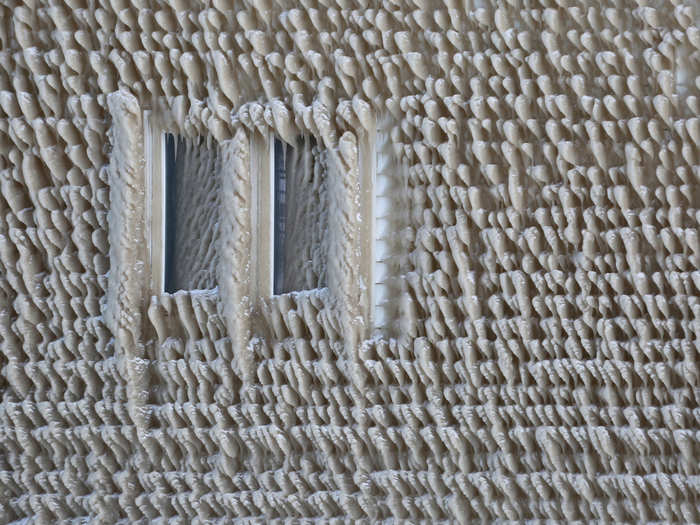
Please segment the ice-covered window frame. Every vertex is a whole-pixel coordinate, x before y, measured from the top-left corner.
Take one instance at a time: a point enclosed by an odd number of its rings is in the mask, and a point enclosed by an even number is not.
[[[251,142],[252,221],[254,258],[250,267],[255,288],[254,294],[261,298],[328,287],[331,295],[356,318],[362,318],[364,335],[394,335],[395,320],[398,315],[398,252],[405,208],[399,208],[397,185],[403,181],[383,128],[370,133],[348,134],[341,138],[339,147],[326,151],[323,140],[302,133],[289,143],[284,141],[272,130],[265,136],[256,135]]]
[[[105,168],[109,182],[109,271],[106,276],[106,293],[100,307],[106,325],[114,337],[115,352],[123,357],[128,388],[132,394],[131,416],[141,429],[149,426],[146,407],[153,399],[153,382],[151,366],[146,364],[158,350],[154,333],[159,331],[150,315],[158,310],[158,303],[165,298],[163,277],[165,212],[164,207],[164,163],[166,158],[164,132],[179,128],[169,106],[163,102],[154,104],[159,108],[151,113],[140,105],[139,101],[129,90],[120,90],[107,95],[107,103],[111,119],[109,131],[109,163]],[[187,289],[177,295],[176,302],[183,300],[188,304],[212,305],[221,303],[221,296],[217,289],[192,297],[191,290],[202,286],[185,284]],[[216,144],[216,150],[226,153],[225,143],[212,141],[212,146],[198,141],[189,151],[197,151],[201,147],[209,148]],[[206,239],[200,245],[224,254],[216,240]],[[233,266],[229,260],[218,261],[211,259],[208,268],[220,266],[227,270]],[[223,182],[222,171],[208,176],[209,184]],[[228,231],[232,228],[225,215],[221,213],[221,221]],[[157,126],[153,121],[153,113],[157,116]],[[223,274],[218,268],[216,272],[219,277]],[[207,225],[217,222],[208,220]]]
[[[364,167],[369,170],[371,193],[371,218],[372,230],[366,242],[371,246],[372,274],[371,299],[371,317],[374,334],[396,337],[407,327],[402,327],[404,316],[402,304],[402,290],[407,264],[406,236],[409,223],[410,207],[408,192],[408,171],[406,165],[398,158],[390,136],[391,121],[385,118],[378,122],[373,135],[367,139],[367,161],[373,164],[372,168]]]
[[[145,221],[152,287],[155,294],[175,292],[181,290],[209,290],[217,287],[216,276],[218,260],[218,247],[221,188],[221,157],[217,146],[203,138],[190,139],[169,132],[158,126],[147,110],[144,114],[144,131],[146,174],[146,214]]]
[[[271,208],[272,260],[272,290],[274,295],[292,292],[324,288],[327,284],[327,268],[329,244],[329,211],[327,151],[312,135],[299,135],[293,144],[288,144],[278,137],[274,137],[271,180],[273,204]]]
[[[253,216],[253,229],[256,242],[256,259],[252,269],[255,274],[258,296],[269,297],[289,293],[324,289],[327,285],[328,260],[331,240],[329,228],[330,209],[328,153],[320,141],[308,134],[300,134],[290,142],[285,142],[271,130],[267,137],[257,137],[253,141],[251,165]]]

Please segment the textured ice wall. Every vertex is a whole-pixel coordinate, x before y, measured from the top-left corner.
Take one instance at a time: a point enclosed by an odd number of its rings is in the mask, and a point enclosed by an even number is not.
[[[632,1],[370,2],[48,2],[9,0],[0,9],[0,521],[201,522],[209,520],[297,518],[450,522],[513,520],[698,522],[700,424],[698,354],[700,267],[698,231],[699,41],[697,2],[677,0]],[[273,129],[288,141],[305,132],[324,139],[334,156],[332,189],[356,187],[355,140],[385,112],[395,121],[389,137],[407,170],[410,204],[404,329],[399,339],[363,340],[353,280],[357,259],[344,243],[331,245],[328,281],[343,293],[295,294],[268,300],[259,312],[250,308],[249,268],[229,265],[250,252],[249,138]],[[179,293],[131,302],[140,290],[139,226],[138,147],[139,111],[161,106],[172,113],[171,131],[190,137],[210,135],[221,143],[234,139],[222,160],[234,175],[222,181],[224,215],[220,295]],[[333,198],[341,212],[332,223],[351,247],[358,237],[346,220],[358,210],[355,202]],[[112,132],[115,114],[126,121],[126,139]],[[119,90],[134,97],[115,97],[109,109],[106,96]],[[336,275],[352,276],[347,282],[333,284]],[[340,298],[341,314],[329,305]]]

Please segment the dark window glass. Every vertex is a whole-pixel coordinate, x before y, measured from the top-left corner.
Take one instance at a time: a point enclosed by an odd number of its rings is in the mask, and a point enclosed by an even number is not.
[[[327,152],[317,144],[313,137],[298,137],[293,146],[275,138],[274,149],[274,280],[274,294],[326,287],[326,265],[328,249],[327,229],[328,225]]]
[[[208,147],[204,139],[187,139],[166,133],[165,146],[165,175],[164,290],[169,293],[179,290],[211,289],[216,287],[216,268],[218,260],[217,250],[219,233],[220,187],[220,156],[215,146]]]

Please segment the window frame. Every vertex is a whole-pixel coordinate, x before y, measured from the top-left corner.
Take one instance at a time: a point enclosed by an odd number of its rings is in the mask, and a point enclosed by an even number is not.
[[[154,293],[159,295],[165,293],[166,219],[166,180],[167,176],[166,155],[166,131],[155,124],[151,111],[147,109],[144,113],[144,148],[146,168],[146,212],[145,223],[150,273],[150,282]]]
[[[274,296],[274,206],[275,200],[274,189],[274,141],[275,135],[273,130],[268,130],[265,136],[257,133],[251,135],[250,179],[251,185],[251,232],[253,236],[252,259],[249,266],[253,285],[253,293],[256,297],[265,298]]]
[[[365,336],[383,332],[385,327],[375,324],[382,319],[378,314],[376,300],[376,276],[378,264],[376,260],[377,229],[375,213],[376,185],[378,157],[376,133],[380,130],[374,129],[371,133],[364,131],[355,135],[357,147],[357,157],[354,161],[354,169],[358,170],[356,183],[351,189],[339,182],[329,180],[329,192],[345,192],[338,198],[354,200],[359,207],[361,219],[352,217],[352,227],[358,234],[353,245],[346,244],[339,252],[352,254],[352,258],[357,260],[357,271],[361,282],[349,282],[353,277],[346,275],[332,275],[331,260],[328,261],[328,288],[333,297],[343,293],[338,287],[348,290],[353,289],[361,296],[360,308],[365,326]],[[275,138],[287,143],[271,126],[265,133],[253,132],[250,136],[251,227],[253,246],[250,260],[251,294],[259,300],[263,301],[294,293],[314,293],[325,288],[294,291],[278,294],[274,293],[275,194],[274,151]],[[337,160],[338,151],[328,151],[329,155],[335,155]],[[325,144],[320,138],[314,137],[319,145]],[[339,213],[333,207],[329,213]],[[331,243],[344,242],[336,238]],[[334,202],[329,194],[329,203]],[[332,236],[339,233],[331,231]]]

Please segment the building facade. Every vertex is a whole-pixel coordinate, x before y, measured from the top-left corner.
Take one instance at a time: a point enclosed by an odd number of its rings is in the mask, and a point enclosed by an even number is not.
[[[700,7],[692,0],[315,1],[259,0],[3,0],[0,11],[0,523],[205,523],[294,521],[462,523],[504,521],[700,522],[700,205]]]

